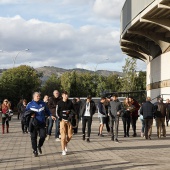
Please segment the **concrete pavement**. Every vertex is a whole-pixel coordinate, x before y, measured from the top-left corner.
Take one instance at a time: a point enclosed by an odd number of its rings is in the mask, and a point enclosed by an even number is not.
[[[10,123],[10,133],[5,135],[0,134],[0,170],[37,170],[41,169],[46,170],[56,170],[60,169],[67,170],[89,170],[93,169],[95,170],[99,169],[112,170],[149,170],[170,169],[170,127],[167,127],[167,138],[157,139],[156,134],[156,127],[153,127],[153,131],[152,140],[145,140],[140,137],[140,133],[141,124],[138,120],[137,127],[138,137],[132,138],[134,137],[124,138],[123,133],[122,123],[120,120],[119,137],[120,143],[116,143],[110,140],[110,136],[108,136],[105,127],[104,132],[105,137],[97,137],[99,123],[97,118],[95,117],[93,121],[92,127],[91,142],[89,143],[82,141],[81,128],[81,123],[80,125],[80,129],[78,134],[73,136],[71,141],[68,146],[68,155],[64,156],[61,155],[61,147],[60,142],[56,142],[53,133],[49,141],[45,141],[44,145],[42,148],[43,154],[38,157],[34,157],[32,153],[30,138],[29,134],[22,134],[20,126],[20,122],[17,119],[15,115]],[[131,134],[132,136],[132,130],[130,130]]]

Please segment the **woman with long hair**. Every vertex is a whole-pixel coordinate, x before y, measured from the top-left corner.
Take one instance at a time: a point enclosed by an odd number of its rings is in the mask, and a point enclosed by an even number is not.
[[[6,99],[4,99],[0,109],[1,109],[2,113],[2,134],[6,133],[5,132],[5,122],[6,124],[6,132],[9,133],[9,119],[8,112],[11,106],[10,102]]]
[[[127,137],[125,136],[129,137],[130,122],[131,120],[131,112],[133,109],[133,107],[131,103],[130,103],[128,98],[127,97],[124,101],[123,105],[124,107],[124,111],[122,115],[123,126],[124,130],[124,137]]]

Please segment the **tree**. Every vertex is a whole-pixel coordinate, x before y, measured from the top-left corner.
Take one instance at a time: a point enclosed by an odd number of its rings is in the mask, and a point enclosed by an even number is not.
[[[38,73],[35,69],[29,66],[23,65],[15,68],[9,69],[7,71],[3,72],[2,76],[0,80],[1,90],[2,88],[1,97],[2,99],[7,98],[12,101],[13,101],[15,105],[19,100],[19,99],[24,98],[28,100],[31,100],[32,96],[32,93],[35,91],[39,91],[39,88],[41,84],[41,82],[40,78],[42,75]]]
[[[59,90],[60,92],[61,88],[61,82],[60,78],[53,74],[52,74],[41,88],[42,97],[43,96],[45,95],[52,96],[54,90]]]
[[[139,71],[138,74],[135,79],[135,85],[136,83],[135,87],[136,85],[136,90],[146,90],[146,71]]]
[[[121,91],[121,78],[116,74],[112,75],[110,75],[108,76],[106,81],[107,83],[107,89],[106,87],[107,91],[108,92],[116,92]]]
[[[123,66],[123,77],[121,83],[122,81],[122,91],[127,91],[125,92],[133,91],[137,88],[135,88],[136,83],[135,85],[136,71],[136,59],[134,58],[129,57],[125,59],[125,66]]]

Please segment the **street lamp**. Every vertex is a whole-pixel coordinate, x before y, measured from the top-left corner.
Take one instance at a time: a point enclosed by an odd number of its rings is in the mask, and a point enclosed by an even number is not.
[[[16,60],[19,54],[24,51],[28,51],[30,49],[27,49],[19,51],[15,57],[13,59],[13,67],[15,67]]]
[[[101,63],[97,63],[95,67],[94,73],[95,72],[97,71],[97,66]],[[109,58],[105,58],[104,60],[109,60]]]
[[[16,60],[19,54],[24,51],[28,51],[30,49],[26,49],[18,51],[17,55],[16,56],[12,58],[13,62],[13,67],[15,67]],[[0,50],[0,52],[5,52],[10,53],[7,51]]]

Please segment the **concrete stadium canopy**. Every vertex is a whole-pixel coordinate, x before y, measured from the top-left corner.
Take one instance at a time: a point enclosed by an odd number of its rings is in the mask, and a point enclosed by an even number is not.
[[[149,62],[160,55],[169,51],[170,51],[170,0],[126,0],[126,1],[122,10],[121,17],[121,36],[120,43],[122,51],[126,54],[132,57],[140,59],[146,62]]]

